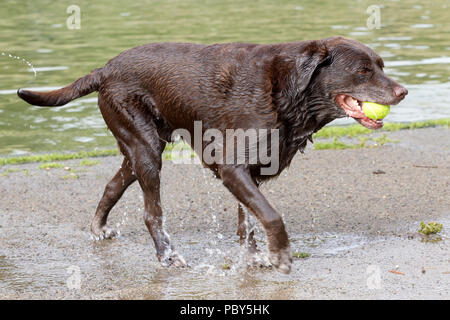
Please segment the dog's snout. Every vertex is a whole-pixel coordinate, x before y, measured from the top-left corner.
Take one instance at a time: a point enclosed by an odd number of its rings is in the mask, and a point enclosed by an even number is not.
[[[408,90],[402,86],[396,86],[394,89],[394,95],[399,98],[403,98],[408,94]]]

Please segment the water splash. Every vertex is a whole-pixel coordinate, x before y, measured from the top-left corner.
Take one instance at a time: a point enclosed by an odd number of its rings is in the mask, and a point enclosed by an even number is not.
[[[116,227],[117,237],[119,237],[121,233],[120,231],[120,227],[125,224],[128,220],[128,215],[127,211],[124,211],[122,217],[121,222],[117,223],[116,222]],[[128,207],[125,208],[128,209]]]
[[[249,238],[251,236],[249,236],[251,232],[255,231],[256,227],[256,223],[255,219],[252,214],[250,214],[245,206],[241,203],[238,205],[240,205],[245,216],[244,220],[244,224],[246,231],[245,247],[248,248]]]
[[[123,188],[125,185],[124,177],[123,172],[124,171],[120,170],[121,179],[122,185]],[[122,167],[121,168],[122,170]]]
[[[227,241],[224,235],[220,232],[221,230],[220,220],[218,219],[218,215],[223,213],[224,209],[224,205],[222,196],[222,192],[219,191],[222,186],[221,180],[217,179],[208,168],[202,168],[201,170],[203,177],[203,182],[208,186],[206,190],[209,206],[205,209],[209,211],[211,219],[211,225],[207,231],[211,236],[209,243],[209,247],[203,249],[206,254],[196,267],[196,270],[219,276],[225,276],[226,273],[224,269],[224,261],[229,260],[230,253],[219,248],[220,243]],[[213,261],[219,265],[214,266],[211,262]]]
[[[26,59],[19,56],[16,56],[12,54],[5,52],[1,52],[1,55],[4,56],[9,57],[13,59],[20,60],[24,63],[28,65],[31,69],[33,71],[35,79],[37,76],[37,72],[33,65],[27,60]]]

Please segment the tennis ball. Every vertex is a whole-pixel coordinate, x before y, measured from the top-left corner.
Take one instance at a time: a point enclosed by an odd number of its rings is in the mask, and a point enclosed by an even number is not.
[[[390,106],[388,105],[383,105],[372,102],[363,102],[363,104],[362,108],[365,115],[369,118],[375,120],[380,120],[386,117],[390,111]]]

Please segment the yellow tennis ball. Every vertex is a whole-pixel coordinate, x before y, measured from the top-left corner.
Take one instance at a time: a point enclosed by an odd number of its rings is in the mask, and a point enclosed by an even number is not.
[[[384,118],[389,114],[390,110],[390,106],[388,105],[383,105],[372,102],[363,102],[363,104],[362,108],[365,115],[369,118],[375,120],[380,120]]]

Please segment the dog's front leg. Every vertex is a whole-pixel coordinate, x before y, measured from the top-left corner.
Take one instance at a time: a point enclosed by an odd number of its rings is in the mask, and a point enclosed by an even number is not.
[[[247,168],[242,165],[236,165],[232,166],[223,166],[220,171],[221,176],[223,183],[237,199],[249,209],[258,219],[262,224],[265,230],[267,238],[269,251],[269,257],[270,261],[280,272],[289,273],[291,269],[292,259],[290,251],[290,246],[287,233],[281,216],[275,211],[255,184]]]

